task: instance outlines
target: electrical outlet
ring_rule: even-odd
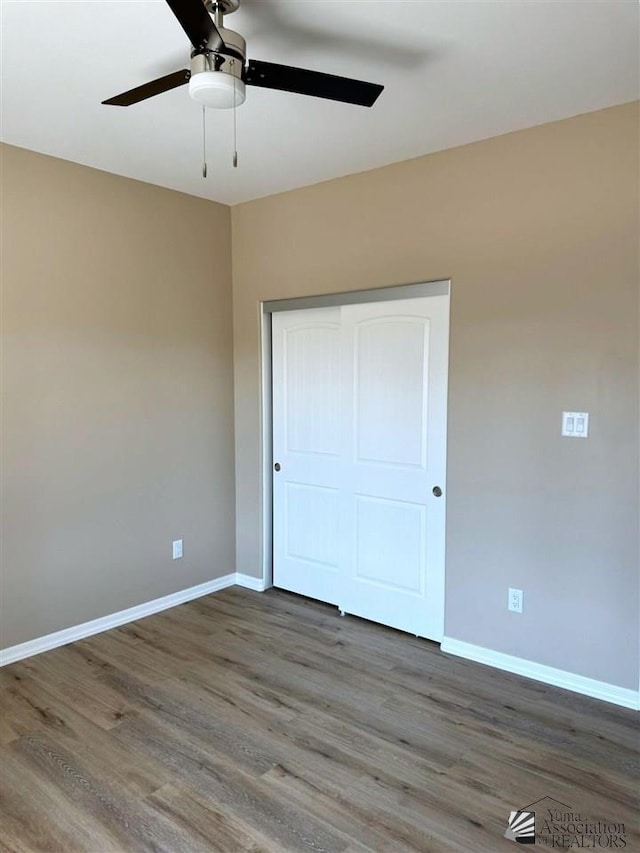
[[[183,539],[174,540],[172,544],[172,555],[174,560],[179,559],[183,557]]]
[[[523,591],[518,589],[510,588],[508,590],[508,610],[514,612],[519,613],[523,613]]]

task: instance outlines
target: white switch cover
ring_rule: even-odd
[[[183,557],[183,539],[173,541],[172,546],[173,559],[175,560]]]
[[[589,414],[585,412],[563,412],[562,421],[562,436],[577,438],[587,438],[588,434]]]

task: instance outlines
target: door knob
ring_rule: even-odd
[[[432,490],[433,495],[436,497],[441,497],[442,495],[442,489],[438,486],[434,486]]]
[[[277,473],[278,472],[281,470],[281,464],[276,462],[274,465],[274,469]]]

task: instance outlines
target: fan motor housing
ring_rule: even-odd
[[[241,35],[232,30],[222,27],[218,29],[224,43],[224,49],[220,51],[209,48],[202,51],[191,51],[191,74],[194,75],[202,72],[215,70],[230,74],[241,80],[246,56],[246,41]]]
[[[191,55],[191,77],[189,83],[189,91],[192,98],[207,106],[225,109],[242,104],[245,99],[245,84],[243,75],[246,55],[246,42],[238,33],[223,27],[218,28],[225,45],[221,51],[208,48],[198,51],[193,51]]]

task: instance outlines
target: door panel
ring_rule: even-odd
[[[334,604],[338,603],[342,437],[340,430],[340,308],[329,308],[277,313],[272,318],[273,362],[273,460],[280,465],[280,472],[274,472],[274,585]]]
[[[323,565],[337,572],[338,566],[338,539],[336,532],[338,528],[340,493],[338,489],[291,482],[285,479],[284,486],[285,490],[286,538],[285,555],[292,560],[300,560]]]
[[[284,341],[285,381],[283,386],[286,413],[285,430],[285,446],[288,453],[326,454],[335,455],[340,453],[339,418],[339,344],[340,328],[339,323],[322,322],[320,318],[311,323],[307,316],[303,323],[284,330]]]
[[[356,528],[355,532],[356,554],[354,573],[356,580],[375,583],[381,590],[409,592],[419,595],[423,594],[424,562],[425,515],[423,506],[402,501],[356,495]],[[389,564],[394,566],[393,576],[389,571]]]
[[[343,502],[344,547],[341,554],[342,606],[343,611],[438,641],[443,636],[444,584],[444,497],[436,499],[431,490],[436,484],[444,490],[445,466],[446,388],[448,338],[448,297],[441,296],[342,307],[343,362],[350,359],[355,368],[343,374],[341,411],[346,431],[343,468],[347,493]]]
[[[384,319],[360,322],[354,328],[354,338],[356,373],[355,383],[356,403],[356,449],[358,462],[425,467],[426,431],[425,381],[428,369],[428,321],[406,318]]]

